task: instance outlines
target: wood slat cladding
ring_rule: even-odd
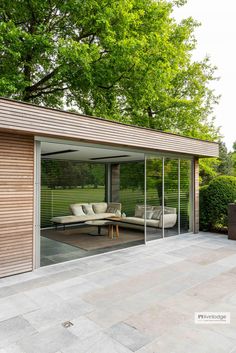
[[[34,182],[34,137],[0,132],[0,277],[2,277],[32,270],[33,258],[33,216]]]
[[[194,234],[200,233],[199,232],[199,161],[196,157],[194,160],[193,167],[193,173],[194,181],[193,179],[194,187],[194,216],[193,214],[194,220]]]
[[[64,138],[92,143],[101,143],[121,147],[131,147],[149,150],[150,151],[158,151],[179,153],[207,157],[218,157],[219,152],[219,148],[218,144],[206,141],[198,140],[176,135],[138,127],[126,125],[111,121],[47,108],[40,107],[20,102],[4,99],[0,99],[0,129],[5,129],[11,131],[25,132],[31,134],[51,137]]]
[[[114,202],[120,202],[120,164],[112,164],[111,167],[111,201]]]

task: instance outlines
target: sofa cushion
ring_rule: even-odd
[[[146,217],[147,221],[148,219],[152,219],[153,215],[154,212],[152,211],[147,210],[146,213]],[[145,213],[144,211],[143,218],[145,218]]]
[[[112,206],[108,206],[106,212],[110,213],[114,213],[114,215],[117,211],[117,208],[116,208]]]
[[[122,203],[114,202],[109,202],[108,204],[108,208],[110,206],[114,208],[119,211],[121,211],[121,207],[122,209],[121,204]]]
[[[94,203],[92,204],[94,212],[96,213],[94,214],[105,213],[107,210],[107,203],[105,202],[102,202],[98,203]]]
[[[81,204],[71,204],[70,206],[70,210],[71,210],[73,215],[78,216],[84,216],[85,214],[83,210],[83,205]]]
[[[115,216],[113,213],[102,213],[100,214],[87,215],[79,216],[72,215],[68,216],[63,216],[53,217],[51,220],[51,222],[62,224],[66,224],[83,222],[91,220],[96,220],[103,219]]]
[[[143,205],[136,205],[135,210],[135,217],[137,217],[142,218],[144,214],[145,210],[145,206]]]
[[[165,205],[164,209],[164,213],[167,214],[176,214],[176,208],[170,207],[166,207]]]
[[[86,204],[82,206],[83,208],[84,213],[87,215],[93,215],[95,214],[93,209],[93,205],[91,204]]]
[[[152,219],[157,220],[159,220],[162,214],[162,209],[158,209],[154,210],[154,211],[152,215]]]
[[[145,221],[143,218],[134,217],[126,217],[124,220],[125,223],[128,223],[136,225],[143,225],[144,227]],[[159,221],[157,220],[149,219],[151,220],[146,220],[146,225],[152,227],[158,227],[159,225]]]

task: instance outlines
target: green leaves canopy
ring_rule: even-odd
[[[214,69],[207,58],[200,62],[191,62],[191,53],[196,44],[193,34],[194,29],[197,25],[190,17],[178,25],[172,17],[173,7],[182,5],[185,1],[149,0],[123,0],[117,1],[109,0],[49,0],[1,0],[0,48],[1,58],[0,95],[54,107],[66,106],[85,113],[167,131],[177,132],[196,137],[215,139],[218,133],[209,117],[217,100],[209,85],[214,78]]]

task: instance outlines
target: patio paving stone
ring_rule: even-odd
[[[144,346],[152,340],[151,336],[147,334],[148,335],[146,335],[141,332],[135,327],[123,322],[120,322],[110,328],[107,332],[110,336],[132,351],[134,352],[138,350],[140,348]]]
[[[236,242],[228,240],[226,236],[208,233],[201,233],[197,235],[187,234],[154,241],[146,246],[142,245],[117,251],[41,268],[33,272],[0,279],[0,353],[174,353],[236,353]],[[222,311],[231,313],[231,323],[226,325],[212,325],[194,324],[194,313],[199,311]],[[67,320],[73,324],[66,329],[63,325]]]

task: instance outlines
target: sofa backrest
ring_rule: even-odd
[[[144,217],[145,205],[136,205],[135,210],[135,216],[143,218]],[[159,216],[160,218],[162,211],[162,206],[157,206],[147,205],[146,208],[147,213],[149,211],[158,212],[156,213],[161,212]],[[165,206],[164,209],[164,214],[176,214],[176,208]]]
[[[96,203],[83,203],[71,204],[69,207],[72,214],[77,216],[84,215],[88,214],[88,209],[90,214],[91,214],[91,208],[95,214],[99,214],[108,212],[110,213],[114,213],[114,215],[117,211],[121,211],[121,203],[109,202],[111,203],[102,202],[98,202]]]
[[[176,208],[170,207],[165,206],[164,209],[164,213],[167,214],[176,214],[177,211]]]
[[[92,203],[93,209],[95,213],[95,214],[104,213],[108,210],[107,209],[108,206],[106,202],[101,202],[97,203]]]
[[[121,203],[114,202],[110,202],[108,203],[107,212],[116,213],[117,211],[121,211]]]

